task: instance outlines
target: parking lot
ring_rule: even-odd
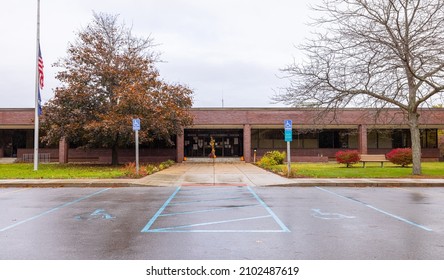
[[[0,188],[0,259],[268,259],[442,259],[444,255],[444,188],[392,188],[294,187],[206,186],[186,186],[179,187],[80,188]]]

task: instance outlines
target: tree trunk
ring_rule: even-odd
[[[411,135],[412,149],[412,155],[413,163],[412,174],[415,175],[420,175],[422,174],[421,165],[421,149],[420,132],[418,124],[419,115],[415,112],[413,113],[409,113],[409,123]]]
[[[112,144],[112,165],[117,165],[119,164],[118,155],[118,150],[119,144],[118,146],[120,134],[118,133],[115,134],[114,140]]]
[[[117,145],[114,145],[112,148],[112,165],[118,165],[119,161],[118,163],[118,152]]]

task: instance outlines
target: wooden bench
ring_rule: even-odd
[[[363,164],[363,168],[365,168],[365,163],[368,162],[379,162],[381,163],[381,167],[383,167],[384,162],[388,162],[384,154],[371,154],[373,155],[366,154],[362,154],[360,155],[361,159],[360,160]]]

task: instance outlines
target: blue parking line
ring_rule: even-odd
[[[344,196],[329,190],[319,187],[315,187],[320,190],[345,199],[355,202],[365,206],[378,212],[386,215],[395,219],[403,222],[408,224],[430,232],[434,230],[427,227],[414,222],[396,215],[392,214],[388,212],[366,203],[356,199]]]
[[[150,232],[174,232],[178,229],[182,229],[187,228],[202,226],[219,224],[235,222],[251,220],[267,218],[271,217],[271,215],[264,215],[266,216],[261,216],[245,218],[236,219],[220,221],[212,222],[201,223],[188,225],[174,226],[176,227],[161,228],[150,230]]]
[[[247,186],[248,189],[253,195],[256,199],[267,211],[279,225],[281,228],[283,232],[291,232],[285,225],[274,213],[262,199],[254,192],[250,186]]]
[[[179,186],[170,197],[165,202],[162,206],[149,221],[141,231],[145,233],[174,232],[212,232],[217,233],[230,232],[245,233],[250,232],[265,233],[290,232],[290,231],[257,194],[249,187],[247,188],[252,196],[248,197],[237,197],[217,199],[185,201],[182,201],[171,203],[172,200],[183,196],[176,196],[181,188]],[[178,215],[193,214],[226,210],[238,208],[238,209],[250,207],[258,207],[261,206],[268,212],[268,215],[226,220],[209,222],[184,225],[172,226],[165,228],[155,228],[151,229],[152,226],[159,217],[165,217]],[[256,229],[246,230],[241,229],[239,230],[216,230],[208,229],[210,230],[192,229],[193,228],[203,226],[222,224],[251,220],[264,219],[266,218],[273,218],[276,223],[278,224],[281,229],[277,230],[272,229],[270,230],[254,230]],[[252,198],[254,197],[258,204],[243,205],[227,208],[213,208],[201,210],[165,213],[163,213],[167,207],[186,204],[190,204],[202,202],[220,201],[227,200],[235,200]],[[184,192],[189,190],[183,190]]]
[[[29,218],[19,222],[13,224],[4,228],[0,229],[0,232],[2,232],[16,227],[20,225],[36,219],[56,211],[84,200],[104,192],[112,188],[107,188],[101,190],[85,196],[70,202],[64,204],[53,208],[42,213]]]
[[[196,197],[200,197],[208,195],[212,195],[217,194],[217,195],[228,194],[234,194],[245,193],[241,190],[237,189],[238,190],[226,191],[219,191],[211,192],[204,194],[206,193],[198,193],[192,194],[194,193],[188,194],[183,194],[182,192],[185,192],[185,190],[181,190],[180,198],[186,198],[191,197],[189,198]]]
[[[163,205],[150,220],[141,231],[142,232],[148,232],[150,228],[156,220],[168,205],[171,201],[174,198],[181,188],[182,187],[178,187],[175,191],[168,199]]]
[[[233,197],[235,198],[230,198],[212,199],[203,200],[185,201],[181,201],[173,203],[170,203],[170,205],[174,205],[189,204],[205,202],[225,201],[232,200],[241,200],[246,198],[244,197]]]
[[[161,217],[169,216],[182,215],[199,213],[212,212],[222,211],[226,211],[231,210],[236,208],[239,209],[243,208],[256,207],[261,206],[259,205],[243,205],[239,206],[232,206],[228,208],[215,208],[203,210],[189,211],[179,212],[175,212],[158,215]]]

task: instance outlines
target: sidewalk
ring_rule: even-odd
[[[147,186],[163,187],[192,186],[289,186],[306,187],[310,186],[367,187],[444,187],[444,179],[338,179],[330,178],[326,179],[308,178],[304,178],[288,179],[262,169],[251,164],[239,163],[200,164],[185,163],[181,164],[177,164],[167,169],[146,177],[139,179],[16,179],[0,180],[0,187],[124,187]]]
[[[416,186],[427,187],[444,187],[444,179],[361,179],[309,178],[303,178],[289,179],[275,174],[260,168],[252,164],[241,163],[223,164],[217,164],[214,166],[211,164],[186,164],[177,164],[170,168],[138,180],[137,184],[156,186],[178,186],[221,185],[228,185],[269,186],[297,186],[301,187],[314,186],[338,186],[361,187],[412,187]]]

